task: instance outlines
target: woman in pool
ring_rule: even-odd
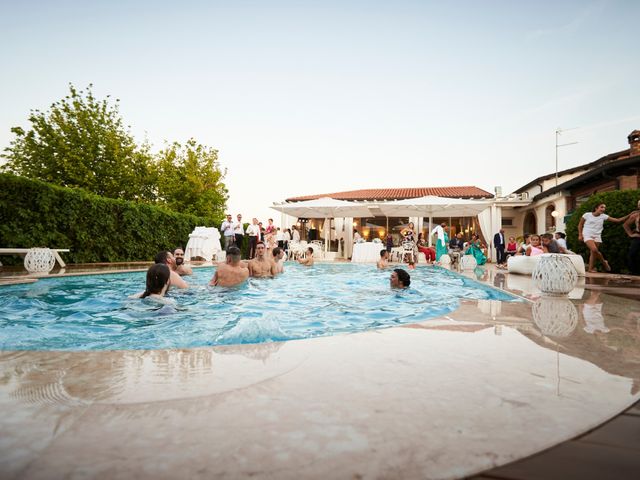
[[[134,296],[134,298],[160,298],[164,297],[168,290],[170,285],[170,268],[165,264],[154,264],[148,269],[146,279],[146,287],[145,291]]]
[[[482,249],[482,244],[478,235],[477,234],[473,234],[469,243],[469,245],[466,251],[466,255],[471,255],[475,258],[478,265],[484,265],[487,259]]]
[[[608,220],[615,223],[621,223],[626,221],[630,214],[620,218],[611,217],[604,213],[606,208],[606,204],[602,203],[595,206],[592,212],[585,213],[580,220],[578,227],[578,240],[584,242],[588,248],[590,252],[588,272],[596,272],[595,268],[595,262],[597,258],[601,261],[605,271],[609,272],[611,269],[608,262],[599,250],[602,240],[601,236],[604,226],[604,222]]]

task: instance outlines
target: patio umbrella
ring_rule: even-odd
[[[474,216],[491,206],[489,202],[482,200],[476,200],[458,199],[434,196],[420,197],[389,202],[377,203],[376,207],[380,209],[386,216],[395,217],[459,217]]]
[[[270,208],[289,215],[300,218],[331,218],[354,217],[369,217],[373,216],[369,210],[365,205],[326,197],[313,200],[297,202],[274,204]]]
[[[338,200],[328,197],[324,197],[319,199],[297,202],[274,204],[270,208],[289,215],[300,218],[324,218],[363,217],[369,217],[373,216],[369,209],[365,205],[346,201]],[[329,238],[325,243],[325,251],[328,251]],[[353,238],[349,235],[349,239]]]

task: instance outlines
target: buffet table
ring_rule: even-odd
[[[380,251],[386,248],[382,243],[367,242],[365,243],[357,243],[353,245],[352,257],[351,261],[355,263],[373,263],[377,262],[380,258]]]

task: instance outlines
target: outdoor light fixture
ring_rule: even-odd
[[[557,211],[555,210],[551,212],[551,216],[555,218],[556,218],[561,214]]]

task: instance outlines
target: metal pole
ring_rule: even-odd
[[[555,134],[555,185],[557,188],[558,184],[558,138],[560,131],[560,129],[556,129]]]

